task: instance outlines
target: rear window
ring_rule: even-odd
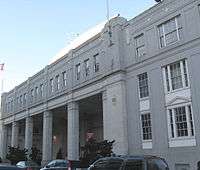
[[[93,170],[119,170],[121,168],[122,164],[123,161],[121,160],[101,160],[97,162],[96,162],[94,166],[95,167],[91,169]]]
[[[144,162],[141,160],[130,160],[126,162],[125,166],[125,170],[144,170]]]
[[[168,166],[166,162],[164,160],[160,159],[150,159],[152,160],[148,160],[148,170],[168,170]]]

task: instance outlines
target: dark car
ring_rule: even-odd
[[[40,168],[40,166],[36,163],[32,161],[21,161],[17,163],[16,166],[22,170],[39,170]]]
[[[16,167],[16,166],[5,163],[0,163],[0,170],[20,170],[20,168]]]
[[[72,170],[77,170],[75,169],[80,167],[80,162],[78,161],[73,161],[61,159],[55,159],[57,160],[53,160],[50,162],[44,167],[39,170],[67,170],[68,168]]]
[[[159,157],[153,156],[116,156],[114,157],[110,157],[102,158],[94,162],[88,169],[89,170],[169,170],[168,166],[165,160]]]

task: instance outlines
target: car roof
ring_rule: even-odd
[[[144,160],[159,159],[163,159],[157,156],[149,155],[117,155],[119,156],[114,156],[101,158],[98,160],[96,162],[100,160],[127,160],[125,161],[130,160]]]

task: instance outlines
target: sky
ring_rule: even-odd
[[[5,92],[10,90],[38,72],[52,61],[56,54],[70,43],[74,38],[100,23],[106,20],[107,15],[106,0],[30,0],[0,0],[0,63],[5,63],[4,71],[0,73],[0,79],[3,80],[3,91]],[[136,16],[147,9],[151,7],[155,4],[155,0],[109,0],[109,10],[110,16],[116,16],[117,14],[128,19],[128,20]]]

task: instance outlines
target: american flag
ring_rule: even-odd
[[[4,63],[1,63],[0,66],[0,71],[3,71],[4,69]]]

